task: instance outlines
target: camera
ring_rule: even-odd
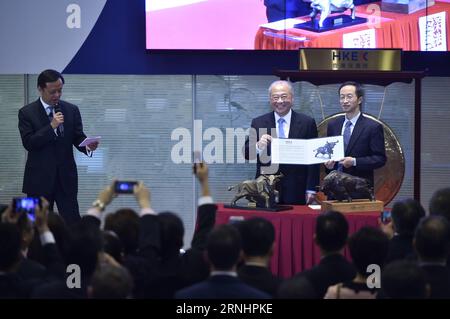
[[[14,213],[19,214],[26,213],[29,219],[34,223],[35,219],[36,208],[39,204],[39,208],[41,205],[41,201],[39,197],[17,197],[13,199],[13,209]]]
[[[391,220],[391,212],[389,211],[384,211],[382,212],[381,213],[381,214],[380,218],[382,223],[384,224],[388,224]]]
[[[116,181],[114,185],[114,189],[115,193],[122,194],[132,194],[134,189],[134,186],[137,185],[137,181]]]

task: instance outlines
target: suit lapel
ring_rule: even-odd
[[[345,120],[345,115],[341,116],[336,119],[335,125],[333,129],[334,131],[332,135],[342,135],[342,127]]]
[[[291,118],[291,120],[289,132],[289,138],[299,138],[305,135],[300,133],[302,133],[301,131],[305,129],[304,124],[303,126],[298,115],[296,112],[292,111]]]
[[[268,130],[267,134],[268,134],[272,136],[271,132],[273,128],[275,133],[276,134],[272,137],[278,137],[276,132],[275,117],[274,112],[272,112],[268,114],[264,121],[264,126],[262,127],[266,127]]]
[[[365,127],[364,123],[365,119],[362,112],[360,116],[358,119],[351,135],[351,137],[347,148],[345,152],[346,154],[344,155],[346,155],[350,154],[353,147],[356,143],[356,142],[361,135],[365,128]]]

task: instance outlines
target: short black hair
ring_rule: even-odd
[[[158,222],[160,229],[161,249],[161,253],[164,259],[165,258],[178,255],[180,250],[183,246],[184,226],[182,221],[179,216],[172,212],[166,211],[168,212],[162,212],[157,215]]]
[[[348,223],[346,219],[342,213],[335,211],[329,211],[321,214],[317,217],[315,231],[317,244],[324,250],[330,252],[341,250],[345,245],[347,240],[348,234]]]
[[[109,265],[103,265],[97,268],[92,277],[91,283],[92,291],[92,298],[97,299],[124,299],[131,296],[133,287],[133,280],[129,272],[126,268]]]
[[[340,85],[338,90],[338,94],[340,94],[341,89],[345,86],[353,86],[355,87],[355,91],[358,98],[360,97],[364,97],[365,92],[361,84],[357,82],[353,81],[346,81]]]
[[[272,223],[266,219],[258,217],[254,217],[241,222],[242,223],[237,224],[237,227],[240,233],[242,240],[242,244],[243,252],[248,256],[264,256],[268,254],[274,242],[275,238],[275,229]]]
[[[115,213],[106,216],[105,221],[104,230],[109,230],[114,232],[119,238],[124,246],[125,253],[126,255],[130,254],[135,253],[138,247],[139,241],[139,216],[134,210],[127,208],[123,208],[116,211]]]
[[[67,254],[67,264],[77,264],[81,269],[81,274],[83,278],[90,278],[96,269],[98,261],[98,255],[102,250],[102,241],[100,229],[92,225],[87,221],[82,220],[71,226],[70,230]]]
[[[431,260],[446,259],[448,252],[450,240],[450,226],[447,220],[442,216],[428,216],[420,221],[415,233],[415,246],[419,256],[424,259]]]
[[[219,270],[230,270],[239,260],[241,249],[241,237],[236,227],[226,224],[225,225],[221,225],[212,230],[207,239],[207,251],[209,260],[214,267]]]
[[[439,215],[444,216],[450,223],[450,187],[446,187],[438,190],[434,193],[430,201],[429,207],[429,211],[431,215]]]
[[[118,236],[112,231],[102,231],[102,243],[103,251],[107,253],[115,259],[118,263],[122,264],[123,262],[124,250],[123,245]]]
[[[395,230],[398,234],[405,235],[414,235],[415,230],[420,220],[426,215],[424,209],[421,204],[417,201],[413,199],[407,199],[405,200],[396,202],[393,207],[391,212]]]
[[[46,83],[54,82],[58,80],[59,79],[61,79],[63,84],[65,83],[64,77],[63,77],[61,73],[55,70],[50,69],[46,69],[48,70],[45,70],[39,74],[37,82],[37,86],[42,89],[46,88]]]
[[[370,264],[375,264],[381,267],[383,266],[388,252],[389,240],[385,234],[380,229],[372,227],[364,226],[355,233],[350,236],[348,245],[353,263],[359,274],[365,277],[368,277],[367,268]]]

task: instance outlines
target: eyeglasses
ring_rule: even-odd
[[[340,95],[340,100],[342,101],[346,99],[348,100],[352,100],[355,96],[352,94],[348,94],[346,95]]]
[[[280,98],[282,102],[286,101],[289,97],[290,96],[286,94],[284,95],[273,95],[270,97],[273,102],[277,102]]]

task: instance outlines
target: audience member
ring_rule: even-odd
[[[439,215],[444,216],[450,223],[450,187],[446,187],[448,188],[443,188],[436,191],[433,195],[430,201],[429,208],[429,213],[432,215]]]
[[[282,285],[282,289],[279,289],[276,295],[277,299],[317,299],[319,295],[309,280],[304,276],[297,276],[289,280],[285,281]]]
[[[443,216],[429,216],[421,221],[417,227],[414,239],[414,246],[417,252],[419,261],[419,266],[425,271],[427,280],[430,283],[431,291],[430,297],[434,299],[437,298],[450,298],[450,271],[446,264],[446,260],[448,255],[450,238],[450,228],[449,223]]]
[[[419,202],[412,199],[405,199],[407,200],[396,202],[394,205],[391,212],[392,220],[388,225],[381,224],[381,228],[390,238],[388,254],[386,259],[386,263],[396,260],[401,260],[407,258],[414,258],[414,250],[412,244],[415,230],[421,218],[425,217],[425,211]]]
[[[21,286],[21,281],[15,273],[15,271],[19,265],[20,261],[20,254],[21,244],[20,233],[16,225],[8,223],[0,223],[0,299],[11,298],[22,298],[26,297],[26,294]]]
[[[97,269],[93,276],[91,283],[88,289],[88,294],[89,298],[98,299],[124,299],[131,298],[133,281],[128,271],[123,267],[119,265],[104,265],[98,269]]]
[[[387,299],[421,299],[428,298],[430,288],[427,282],[425,272],[415,262],[407,260],[396,260],[385,267],[381,276],[381,289],[378,298]]]
[[[207,244],[207,255],[211,268],[211,275],[207,280],[181,290],[175,294],[175,298],[180,299],[269,299],[269,295],[250,286],[244,283],[237,277],[236,268],[241,256],[241,239],[238,231],[233,225],[220,225],[212,231],[208,237]]]
[[[357,275],[353,280],[340,283],[329,287],[324,299],[375,299],[378,291],[376,282],[369,283],[367,270],[369,265],[376,265],[382,269],[386,256],[388,250],[389,240],[385,234],[380,229],[365,226],[351,236],[348,244],[352,260],[357,270]]]
[[[335,211],[328,211],[318,216],[316,222],[314,238],[316,244],[319,246],[322,257],[319,264],[310,269],[298,274],[291,280],[295,280],[299,277],[306,277],[317,293],[316,298],[323,298],[326,292],[328,287],[337,283],[351,281],[356,275],[356,271],[353,265],[346,260],[342,253],[347,241],[348,233],[348,223],[343,214]],[[279,295],[286,295],[285,289],[291,289],[293,284],[287,280],[280,288]]]
[[[242,266],[238,268],[238,277],[245,283],[251,286],[267,293],[273,296],[275,295],[282,280],[277,277],[268,269],[273,253],[275,237],[275,229],[271,222],[265,219],[256,217],[241,222],[237,224],[242,240],[243,258],[244,262]]]
[[[120,264],[122,264],[124,259],[124,250],[123,245],[121,241],[117,235],[114,232],[110,231],[103,231],[102,234],[103,247],[103,251],[110,255],[114,260]]]

